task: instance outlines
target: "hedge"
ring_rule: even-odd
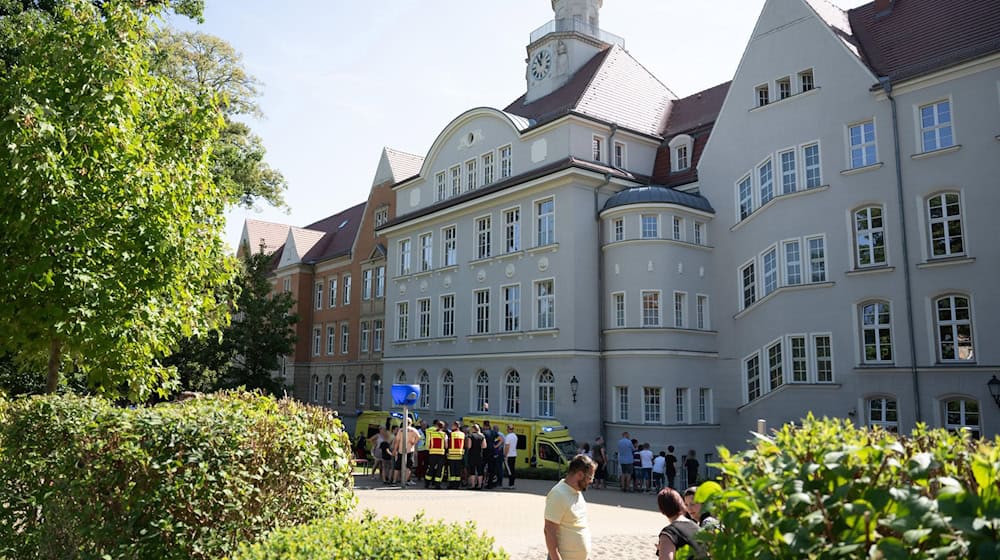
[[[258,543],[244,545],[230,560],[362,560],[379,559],[410,560],[500,560],[509,558],[506,551],[493,551],[493,538],[478,532],[474,523],[456,524],[426,519],[421,513],[408,521],[397,518],[378,518],[373,511],[367,511],[359,518],[349,517],[316,521],[302,526],[277,530]]]
[[[67,396],[40,396],[0,402],[0,557],[20,558],[187,559],[217,558],[275,528],[347,512],[354,507],[349,441],[337,417],[321,409],[240,391],[147,407],[119,408],[102,399]]]
[[[825,559],[864,558],[904,559],[909,558],[1000,559],[1000,438],[991,442],[920,426],[909,436],[901,436],[879,429],[855,428],[849,421],[818,419],[809,416],[800,427],[785,426],[769,437],[759,436],[753,448],[735,455],[720,447],[720,481],[703,483],[696,496],[721,522],[722,529],[707,536],[713,558]]]

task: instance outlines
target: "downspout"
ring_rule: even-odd
[[[919,385],[919,379],[915,346],[915,333],[912,294],[912,284],[906,223],[905,200],[901,165],[899,127],[896,101],[892,94],[892,86],[889,76],[879,77],[879,83],[889,99],[891,108],[893,128],[894,153],[897,196],[899,209],[901,238],[903,250],[903,269],[905,289],[907,320],[907,329],[910,351],[910,366],[912,382],[914,407],[916,422],[922,422],[922,414]]]
[[[605,354],[605,339],[604,332],[606,321],[606,303],[603,298],[605,289],[604,268],[604,254],[602,243],[599,197],[599,191],[610,184],[611,178],[610,173],[605,173],[603,182],[594,188],[594,206],[596,225],[596,242],[598,270],[597,278],[598,290],[597,299],[599,303],[598,324],[599,380],[600,417],[601,421],[600,432],[604,438],[606,446],[609,440],[605,431],[607,419],[607,370]],[[608,143],[609,165],[614,168],[614,138],[618,128],[617,123],[612,123]]]

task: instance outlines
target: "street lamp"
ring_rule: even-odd
[[[574,374],[570,382],[571,391],[574,403],[578,402],[577,401],[577,394],[579,385],[579,381],[577,379]],[[997,383],[1000,384],[1000,382]]]
[[[991,379],[987,384],[991,395],[998,407],[1000,407],[1000,381],[994,373]]]

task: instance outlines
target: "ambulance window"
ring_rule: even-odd
[[[521,450],[526,449],[526,436],[521,434],[517,434],[518,439],[516,448]]]
[[[538,450],[538,460],[557,461],[559,456],[555,450],[551,445],[547,444],[540,444]]]

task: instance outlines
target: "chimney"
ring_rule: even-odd
[[[875,0],[875,13],[879,15],[887,15],[892,9],[895,0]]]

